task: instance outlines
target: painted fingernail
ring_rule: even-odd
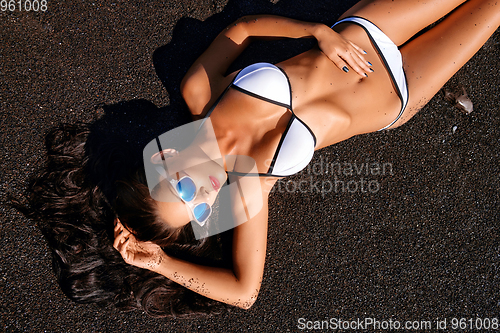
[[[369,77],[368,76],[365,72],[364,75],[365,77]]]
[[[370,65],[368,66],[372,66],[373,65],[369,62],[366,62]]]
[[[364,54],[366,54],[368,53],[364,50],[363,49]]]
[[[370,70],[371,72],[375,72],[374,71],[371,67]]]
[[[349,68],[348,70],[347,66],[344,66],[342,69],[343,71],[347,73],[348,71],[349,73]]]

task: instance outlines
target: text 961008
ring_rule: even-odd
[[[23,11],[27,12],[32,11],[39,12],[37,11],[45,12],[48,8],[48,4],[47,0],[0,0],[0,7],[1,11],[12,11],[10,12],[19,11]]]

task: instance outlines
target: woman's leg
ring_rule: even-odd
[[[426,1],[418,0],[362,0],[341,16],[341,18],[349,16],[359,16],[369,20],[380,28],[395,44],[399,46],[403,44],[421,30],[431,24],[443,17],[466,0],[430,0]]]
[[[406,122],[422,108],[441,88],[482,46],[500,25],[500,1],[494,0],[469,0],[434,27],[405,45],[400,50],[403,57],[403,64],[407,79],[409,94],[409,101],[406,109],[402,116],[391,128],[399,126]]]

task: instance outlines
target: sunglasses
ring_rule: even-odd
[[[184,176],[177,180],[170,177],[168,179],[172,186],[175,190],[178,196],[190,209],[196,221],[202,228],[212,213],[212,209],[210,205],[206,203],[193,204],[192,201],[196,198],[197,190],[196,186],[193,179],[188,176]]]

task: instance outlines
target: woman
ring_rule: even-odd
[[[254,157],[261,180],[262,192],[253,194],[262,198],[265,206],[253,218],[234,229],[233,268],[224,270],[191,264],[168,256],[156,245],[136,242],[135,238],[117,219],[115,247],[128,263],[152,270],[207,297],[243,308],[249,308],[256,299],[262,277],[266,249],[267,215],[267,196],[278,177],[292,174],[301,170],[311,158],[311,150],[331,145],[355,135],[400,126],[413,116],[480,47],[499,25],[500,11],[492,1],[468,1],[436,26],[403,46],[401,50],[406,78],[400,68],[397,51],[386,37],[401,46],[422,29],[461,5],[462,1],[423,3],[416,1],[361,1],[341,17],[333,30],[324,25],[305,23],[273,16],[244,17],[221,33],[202,56],[192,66],[182,82],[181,91],[194,118],[210,117],[222,155],[241,155]],[[319,49],[313,49],[276,65],[256,64],[235,73],[224,75],[229,66],[248,44],[251,37],[311,37],[318,39]],[[187,202],[180,197],[177,202],[158,203],[158,211],[165,223],[176,229],[192,219],[183,207]],[[197,183],[198,201],[213,204],[219,186],[201,184],[205,178],[202,170],[185,169],[185,174],[201,173],[193,181]],[[292,92],[288,97],[287,76]],[[377,48],[382,49],[383,56],[377,56]],[[292,144],[293,136],[301,139]],[[217,184],[225,181],[219,177]]]
[[[267,230],[267,201],[269,192],[278,178],[296,173],[307,165],[314,151],[359,134],[397,127],[408,121],[483,44],[500,24],[500,10],[496,2],[483,0],[421,2],[416,0],[398,1],[362,1],[346,12],[332,29],[321,24],[307,23],[274,16],[254,16],[242,18],[222,32],[190,68],[182,82],[181,91],[194,119],[210,119],[222,159],[208,169],[201,167],[180,168],[174,173],[166,172],[167,187],[158,189],[168,199],[154,200],[154,189],[148,189],[142,172],[135,172],[133,177],[118,177],[110,189],[100,185],[115,215],[114,247],[128,264],[154,272],[207,298],[247,309],[255,302],[261,284],[266,250]],[[182,238],[182,234],[191,220],[204,223],[225,179],[225,171],[238,177],[239,169],[228,156],[248,156],[254,159],[260,189],[244,197],[254,199],[244,203],[243,208],[249,220],[233,229],[232,267],[224,268],[195,264],[167,254],[161,249]],[[319,47],[277,64],[256,64],[225,76],[229,66],[254,37],[316,37]],[[162,147],[158,154],[150,156],[152,163],[171,165],[171,161],[191,159],[192,155]],[[451,12],[448,16],[431,29],[411,40],[419,31]],[[192,185],[196,186],[186,194],[183,190]],[[254,204],[260,208],[247,213]],[[204,136],[197,137],[202,143]]]

